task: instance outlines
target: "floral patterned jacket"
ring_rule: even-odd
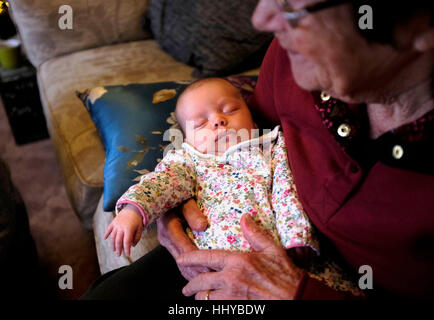
[[[221,156],[201,153],[185,142],[180,150],[170,150],[153,172],[143,175],[139,183],[130,187],[117,202],[116,207],[117,214],[126,203],[135,204],[142,214],[144,225],[148,225],[169,210],[178,206],[188,199],[195,197],[198,205],[208,218],[209,226],[204,232],[188,231],[189,235],[200,249],[220,249],[236,251],[249,251],[250,247],[240,228],[240,219],[243,214],[248,213],[269,232],[277,243],[281,244],[287,249],[300,246],[309,246],[319,253],[319,246],[313,234],[313,230],[298,198],[291,171],[288,165],[287,156],[283,135],[277,126],[274,130],[260,137],[245,141],[231,147]]]

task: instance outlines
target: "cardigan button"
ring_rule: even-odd
[[[402,158],[404,154],[404,150],[403,150],[402,146],[399,145],[395,145],[392,150],[392,156],[397,160],[398,160]]]
[[[349,168],[351,173],[356,174],[359,172],[359,166],[357,164],[353,163],[351,163]]]
[[[321,100],[325,102],[326,101],[328,101],[331,97],[330,95],[323,91],[324,92],[321,92],[320,96]]]
[[[351,128],[348,124],[344,123],[338,127],[338,128],[337,132],[339,136],[345,138],[349,136],[351,132]]]

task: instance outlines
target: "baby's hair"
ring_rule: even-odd
[[[223,78],[211,77],[210,78],[206,78],[200,79],[194,81],[185,88],[178,98],[178,101],[180,101],[185,94],[193,90],[198,88],[203,85],[210,82],[217,81],[223,81],[229,84],[236,89],[236,92],[240,95],[238,96],[242,97],[241,94],[237,88],[229,81]]]
[[[215,81],[223,81],[229,84],[234,88],[237,95],[241,98],[243,98],[239,89],[234,86],[231,82],[223,78],[213,77],[209,77],[211,78],[207,78],[199,79],[194,81],[186,87],[182,93],[178,97],[175,109],[175,116],[179,124],[180,128],[184,131],[183,127],[179,122],[178,111],[178,107],[181,101],[185,94],[200,87],[201,86],[207,83]]]

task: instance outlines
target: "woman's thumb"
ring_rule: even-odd
[[[245,237],[253,249],[258,252],[270,252],[277,253],[276,250],[279,251],[280,247],[276,244],[270,235],[261,227],[253,221],[252,217],[248,214],[244,214],[241,218],[241,222],[240,222],[244,237]]]

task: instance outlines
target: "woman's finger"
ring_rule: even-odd
[[[195,296],[195,300],[227,300],[234,297],[228,297],[228,296],[224,294],[222,290],[205,290],[207,291],[202,291],[198,292]]]
[[[165,247],[170,253],[174,259],[178,258],[180,254],[194,251],[198,251],[198,249],[186,234],[182,224],[181,220],[175,211],[171,211],[157,220],[158,234],[158,239],[161,245]],[[199,273],[209,271],[207,268],[181,267],[183,266],[177,265],[182,275],[188,280],[192,279],[194,277]]]
[[[190,199],[182,205],[182,211],[183,215],[191,229],[198,232],[203,231],[208,227],[208,221],[206,217],[202,212],[197,205],[197,203],[192,199]]]
[[[195,300],[212,300],[211,296],[212,290],[204,290],[206,291],[201,291],[195,294]]]
[[[282,248],[274,242],[273,238],[262,228],[256,224],[253,220],[250,215],[244,214],[241,218],[241,228],[246,239],[254,250],[258,252],[270,253],[275,254],[281,254]]]
[[[191,251],[198,250],[196,246],[192,242],[185,232],[180,219],[176,215],[174,211],[162,216],[158,222],[158,239],[163,246],[176,258],[180,253]]]
[[[226,293],[225,290],[210,290],[202,291],[198,292],[195,296],[195,300],[248,300],[247,297],[236,295]]]
[[[229,254],[234,254],[229,252],[221,250],[196,250],[196,251],[184,253],[179,256],[176,260],[179,265],[185,266],[207,267],[215,270],[219,270],[223,269],[226,263],[226,259]]]
[[[193,278],[183,289],[182,292],[185,296],[191,296],[201,291],[213,290],[220,289],[223,285],[223,281],[220,280],[221,274],[217,272],[209,272],[207,273],[202,273]]]

